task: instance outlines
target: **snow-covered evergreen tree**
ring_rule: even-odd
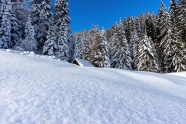
[[[44,44],[47,39],[47,36],[50,24],[52,14],[51,11],[52,7],[51,6],[51,0],[32,0],[30,1],[31,5],[31,16],[33,21],[32,22],[33,25],[36,33],[36,36],[35,37],[38,43],[38,48],[41,52],[43,48],[43,46]]]
[[[153,14],[150,14],[147,10],[145,17],[145,25],[146,31],[148,36],[152,38],[153,41],[156,41],[157,37],[155,36],[157,36],[156,31],[156,17],[153,12]]]
[[[184,41],[184,31],[185,33],[184,28],[186,26],[182,24],[186,22],[182,22],[182,18],[184,21],[184,19],[183,15],[185,10],[182,10],[181,8],[182,12],[180,12],[180,9],[178,6],[175,0],[172,0],[171,3],[169,10],[171,23],[172,27],[172,33],[174,34],[175,38],[174,40],[175,42],[172,46],[173,55],[172,60],[173,67],[172,71],[176,72],[179,71],[185,71],[186,69],[186,63],[185,65],[186,61],[185,57],[186,55]]]
[[[120,19],[120,24],[118,26],[119,30],[118,28],[118,40],[120,47],[120,54],[119,63],[116,64],[116,68],[131,70],[132,69],[131,64],[132,60],[131,59],[131,54],[130,54],[128,42],[126,38],[125,33],[124,26],[121,20]]]
[[[164,62],[164,54],[165,54],[167,53],[163,53],[164,49],[164,46],[160,45],[164,42],[166,41],[164,40],[168,40],[164,38],[165,36],[166,34],[167,36],[167,32],[170,27],[170,23],[167,21],[169,21],[168,18],[169,14],[166,11],[165,5],[161,2],[161,6],[157,17],[157,30],[158,34],[157,32],[158,40],[159,40],[156,44],[159,57],[157,58],[160,60],[160,64],[161,70],[163,73],[165,70],[165,66],[166,66]]]
[[[54,16],[55,20],[54,22],[56,26],[56,32],[57,40],[58,40],[60,33],[59,35],[60,29],[60,27],[62,23],[66,23],[67,25],[65,26],[69,26],[70,22],[69,11],[70,11],[69,9],[69,5],[68,0],[56,0],[55,3],[55,14]]]
[[[119,62],[120,54],[120,45],[118,41],[118,34],[117,36],[118,28],[117,29],[118,25],[119,24],[115,25],[112,31],[113,31],[113,34],[111,38],[110,49],[110,56],[111,64],[111,68],[116,68],[117,63]]]
[[[84,42],[84,46],[83,55],[83,59],[87,60],[91,62],[92,58],[92,54],[93,54],[91,50],[91,43],[89,42]]]
[[[169,12],[170,18],[172,25],[172,27],[173,31],[172,29],[173,34],[177,35],[176,37],[179,39],[179,35],[176,34],[178,34],[178,29],[177,29],[179,21],[178,23],[179,19],[178,21],[178,6],[175,0],[171,0],[171,5],[170,3]]]
[[[173,57],[173,61],[172,59],[173,65],[174,68],[173,69],[174,72],[179,72],[186,71],[186,56],[185,51],[186,53],[185,48],[183,42],[177,41],[176,42],[173,46],[173,52],[174,50]]]
[[[110,63],[108,53],[107,43],[105,35],[105,31],[104,30],[102,31],[99,30],[98,27],[93,27],[92,32],[92,37],[91,52],[92,53],[91,56],[91,60],[90,60],[92,63],[93,64],[97,67],[110,67]]]
[[[56,0],[55,7],[55,19],[56,31],[60,33],[59,34],[57,33],[58,50],[57,55],[59,58],[65,61],[68,61],[70,56],[69,55],[69,42],[68,44],[69,38],[68,39],[69,33],[68,35],[69,31],[69,26],[70,22],[69,13],[69,7],[68,0]]]
[[[91,40],[91,35],[90,31],[81,31],[83,32],[75,33],[74,35],[75,45],[74,54],[74,58],[77,58],[89,60],[86,58],[90,58],[88,56],[90,55],[88,51]]]
[[[133,69],[136,70],[137,70],[137,66],[139,62],[138,59],[139,55],[140,55],[139,51],[140,45],[139,47],[140,39],[138,35],[137,30],[134,30],[132,34],[132,37],[131,37],[133,41],[134,45],[133,46]]]
[[[25,26],[25,39],[22,41],[21,46],[24,50],[29,51],[37,51],[37,42],[35,38],[35,31],[33,26],[31,22],[31,18],[29,15]]]
[[[70,30],[68,38],[69,42],[69,54],[70,58],[69,56],[69,62],[73,62],[74,58],[75,48],[75,39],[70,29],[69,32]]]
[[[155,49],[153,45],[153,43],[151,39],[151,38],[148,37],[147,34],[145,34],[143,39],[140,44],[140,48],[139,50],[140,54],[138,58],[138,62],[139,60],[137,67],[139,71],[144,71],[155,72],[159,72],[159,66],[155,57],[154,49]]]
[[[173,60],[172,62],[174,52],[173,47],[173,45],[178,41],[174,40],[176,39],[174,35],[171,30],[172,29],[168,29],[167,34],[165,35],[161,41],[161,44],[160,45],[163,49],[162,57],[163,63],[163,72],[168,73],[173,71]]]
[[[2,15],[1,14],[2,20],[1,18],[0,34],[0,48],[6,48],[4,49],[11,48],[13,47],[13,44],[11,40],[11,24],[12,8],[11,1],[9,0],[1,0],[1,9],[3,9],[3,11],[1,11]]]
[[[25,1],[24,3],[24,0],[12,0],[12,9],[14,18],[13,18],[11,22],[12,22],[12,29],[15,27],[16,30],[11,30],[14,32],[15,32],[15,36],[17,37],[18,35],[18,41],[17,39],[15,44],[14,42],[15,47],[20,46],[21,40],[25,38],[25,33],[24,28],[25,30],[25,24],[26,24],[29,13],[29,11],[24,5]],[[16,20],[15,22],[13,21]]]
[[[82,37],[75,37],[75,49],[74,58],[78,58],[82,59],[83,57],[82,58],[83,54],[82,56],[83,52],[83,42],[81,38]]]
[[[21,32],[19,32],[19,28],[21,27],[20,23],[17,17],[16,18],[16,14],[13,10],[12,12],[11,21],[11,41],[12,41],[14,46],[19,46],[20,44],[21,36]]]
[[[132,62],[129,50],[129,48],[127,40],[125,34],[124,26],[121,20],[120,19],[120,24],[116,24],[116,25],[113,30],[113,35],[111,39],[110,51],[111,67],[114,68],[124,69],[127,70],[132,69],[131,66],[131,62]]]
[[[178,12],[178,28],[179,34],[181,38],[181,40],[180,38],[181,42],[183,42],[186,48],[186,0],[179,0],[178,3],[179,3]]]
[[[102,51],[104,55],[103,63],[103,67],[110,67],[111,62],[110,61],[109,54],[108,45],[106,37],[106,33],[105,30],[102,30],[101,33],[101,44],[103,51]]]
[[[44,45],[43,50],[43,54],[45,55],[54,56],[57,49],[56,39],[55,34],[55,28],[52,22],[50,25],[50,26],[47,37],[47,40]]]
[[[60,33],[57,45],[58,47],[57,54],[56,52],[57,56],[57,57],[61,58],[60,59],[65,61],[68,62],[70,56],[69,55],[69,50],[68,35],[68,25],[65,23],[61,23],[60,29]]]

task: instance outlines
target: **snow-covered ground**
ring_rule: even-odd
[[[170,74],[159,74],[143,72],[126,71],[122,70],[114,69],[86,68],[62,62],[52,57],[44,57],[36,56],[34,53],[30,54],[16,53],[0,50],[0,124],[62,124],[186,124],[186,72]]]

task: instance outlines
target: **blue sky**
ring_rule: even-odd
[[[71,24],[71,28],[73,32],[79,32],[83,30],[90,30],[93,24],[97,25],[101,28],[103,27],[106,29],[113,25],[121,18],[132,16],[138,16],[142,13],[144,15],[147,9],[150,13],[155,12],[155,14],[157,14],[160,7],[160,5],[161,1],[165,4],[167,8],[168,8],[170,4],[170,0],[74,0],[69,0],[70,4],[70,10]],[[55,1],[56,0],[52,0],[54,4]]]
[[[170,4],[170,0],[70,0],[70,16],[72,20],[71,23],[71,27],[73,32],[78,32],[83,30],[87,30],[91,29],[92,25],[92,24],[99,25],[100,28],[104,27],[106,29],[113,25],[114,24],[121,18],[132,16],[138,16],[142,13],[145,13],[147,9],[150,13],[155,12],[155,14],[157,14],[160,7],[160,2],[163,1],[163,2],[167,7],[168,8]]]

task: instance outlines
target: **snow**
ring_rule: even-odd
[[[80,66],[85,67],[94,67],[91,63],[83,59],[75,58],[76,59],[73,61],[77,61]]]
[[[186,72],[171,74],[161,74],[142,72],[138,72],[115,69],[103,68],[105,69],[97,68],[80,68],[72,64],[69,64],[56,59],[40,56],[33,53],[31,54],[23,55],[19,52],[0,50],[0,124],[13,124],[17,123],[22,124],[30,124],[34,123],[39,124],[186,124]]]

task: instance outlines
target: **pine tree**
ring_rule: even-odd
[[[10,22],[11,20],[11,41],[12,41],[14,46],[19,46],[20,44],[21,36],[21,32],[19,32],[19,28],[21,27],[20,24],[19,20],[18,20],[14,11],[12,11],[12,14]]]
[[[170,35],[168,33],[169,28],[171,28],[170,19],[169,20],[169,15],[166,11],[166,9],[165,5],[161,2],[161,7],[158,14],[157,18],[158,18],[157,20],[158,24],[157,22],[158,26],[157,24],[158,28],[157,26],[158,34],[157,33],[158,37],[159,41],[160,39],[160,43],[158,43],[158,47],[157,48],[159,57],[158,58],[160,62],[161,70],[163,72],[168,71],[167,68],[167,64],[169,63],[163,61],[166,61],[164,60],[167,53],[164,53],[164,51],[166,48],[164,47],[167,47],[162,44],[166,44],[168,43],[164,43],[167,42],[168,39],[166,38],[171,38],[166,36]],[[171,45],[171,44],[167,44],[169,45]],[[156,45],[157,47],[157,44]]]
[[[94,65],[97,67],[101,67],[102,66],[101,63],[102,59],[101,61],[102,57],[101,59],[102,54],[101,52],[102,48],[99,47],[101,47],[100,45],[101,41],[101,37],[99,28],[97,26],[93,26],[91,32],[91,42],[90,49],[91,53],[90,55],[90,59],[89,61]]]
[[[132,60],[131,59],[131,54],[130,54],[128,42],[126,38],[125,33],[124,26],[121,20],[120,19],[120,24],[118,26],[119,30],[118,31],[118,39],[120,50],[120,55],[119,62],[116,66],[116,68],[124,69],[129,70],[130,70],[132,69],[131,64]]]
[[[129,48],[127,40],[125,34],[124,26],[121,20],[120,19],[120,24],[116,24],[113,35],[111,39],[112,41],[110,54],[111,56],[111,66],[112,68],[116,68],[128,70],[132,69],[131,66],[131,62],[132,62],[129,50]]]
[[[186,21],[186,1],[184,0],[179,0],[178,3],[179,3],[178,12],[178,28],[179,34],[181,38],[180,40],[185,44],[185,48],[186,46],[186,23],[185,25]]]
[[[1,14],[2,19],[1,20],[0,35],[0,48],[6,48],[4,49],[11,48],[13,47],[13,43],[11,41],[11,24],[12,8],[11,1],[9,0],[2,0],[1,3],[1,9],[3,9],[3,11],[1,11],[2,15]]]
[[[172,27],[172,31],[174,35],[175,34],[178,40],[179,39],[180,39],[179,35],[178,34],[178,28],[177,30],[178,26],[178,22],[179,24],[178,19],[178,6],[175,0],[171,0],[171,2],[169,10],[170,19]]]
[[[45,43],[43,49],[43,54],[45,55],[54,56],[57,49],[56,41],[55,32],[55,28],[53,24],[51,23],[48,33],[47,37],[47,41]]]
[[[90,61],[92,57],[91,46],[92,37],[91,34],[93,32],[89,31],[83,31],[82,40],[82,51],[81,49],[82,53],[82,58],[86,60]]]
[[[132,33],[132,39],[134,44],[133,47],[133,52],[134,50],[133,55],[133,69],[136,70],[137,70],[137,66],[139,62],[138,58],[140,54],[139,51],[140,45],[139,47],[140,40],[138,35],[137,30],[133,30],[135,31]]]
[[[172,71],[176,72],[181,71],[185,71],[186,69],[185,65],[186,66],[185,62],[186,64],[186,58],[185,60],[186,55],[184,43],[184,37],[183,33],[184,31],[182,27],[182,26],[184,27],[182,23],[183,23],[182,20],[182,13],[181,15],[180,10],[176,2],[174,1],[176,0],[172,0],[171,3],[169,10],[171,23],[172,23],[172,32],[175,36],[175,42],[172,46],[173,55],[172,59],[172,63],[173,67]]]
[[[174,40],[176,39],[174,35],[171,30],[172,29],[168,29],[167,33],[163,38],[161,41],[161,44],[160,45],[163,49],[162,57],[163,65],[163,71],[164,73],[168,73],[173,71],[173,55],[174,53],[173,49],[173,45],[178,41]]]
[[[86,56],[86,50],[85,50],[89,45],[91,41],[91,35],[90,31],[83,31],[79,33],[75,33],[74,35],[75,45],[75,49],[74,58],[86,59],[84,58],[88,57],[88,53]]]
[[[69,54],[70,58],[69,56],[69,62],[73,62],[74,58],[75,48],[75,40],[73,35],[70,29],[69,32],[70,30],[68,38],[69,37],[68,39],[69,41]]]
[[[91,50],[91,43],[89,42],[85,42],[84,45],[83,55],[83,59],[87,60],[91,62],[92,58],[93,55],[91,54],[93,54]]]
[[[77,36],[77,35],[78,34],[74,35],[75,39],[75,49],[74,58],[78,58],[82,59],[83,57],[82,53],[83,55],[83,44],[82,37]]]
[[[47,39],[47,35],[49,28],[52,15],[51,10],[52,9],[51,4],[51,0],[31,0],[31,16],[33,19],[32,23],[34,27],[36,34],[36,36],[35,37],[38,43],[38,49],[41,51],[45,42]]]
[[[111,68],[116,68],[117,63],[119,62],[120,54],[120,45],[118,41],[119,41],[117,31],[118,33],[118,23],[113,29],[113,34],[111,38],[110,51],[110,56],[111,64]]]
[[[105,30],[102,30],[101,35],[101,44],[103,51],[102,51],[104,55],[103,62],[102,66],[103,64],[103,67],[110,67],[110,61],[109,54],[108,45],[106,37],[106,33]]]
[[[152,38],[153,42],[154,41],[158,38],[155,37],[157,36],[156,29],[156,18],[154,14],[155,13],[151,14],[147,11],[145,17],[145,25],[146,31],[148,36]]]
[[[25,26],[25,36],[26,36],[24,40],[22,41],[21,46],[24,50],[29,51],[37,51],[37,42],[35,38],[35,31],[33,26],[31,22],[31,18],[29,15]]]
[[[166,11],[165,5],[162,3],[161,2],[161,7],[158,14],[158,26],[160,30],[160,34],[161,32],[160,36],[161,38],[165,36],[167,32],[167,29],[171,27],[168,26],[171,26],[168,21],[168,16],[169,16],[167,12]]]
[[[104,30],[102,31],[99,30],[98,27],[94,27],[92,30],[92,38],[91,51],[92,55],[91,53],[92,56],[90,57],[92,57],[90,61],[97,67],[109,67],[110,65],[109,56],[108,58],[108,53],[107,42],[105,36],[105,32]]]
[[[69,58],[69,51],[68,36],[68,28],[67,24],[63,23],[61,23],[60,29],[60,33],[57,46],[58,46],[58,49],[56,55],[57,53],[57,57],[61,58],[60,59],[65,61],[68,62]]]
[[[56,29],[57,33],[59,31],[60,34],[57,34],[58,47],[58,51],[57,54],[59,58],[65,61],[68,61],[70,56],[69,56],[68,35],[69,37],[68,31],[69,33],[69,26],[70,22],[69,13],[69,7],[68,0],[56,0],[55,7],[55,21]],[[59,25],[59,29],[58,27]]]
[[[137,67],[139,71],[146,71],[153,72],[157,72],[159,71],[159,67],[157,61],[155,57],[155,53],[153,43],[151,39],[151,38],[148,37],[146,33],[145,33],[144,37],[140,44],[140,48],[139,50],[140,54],[138,58],[139,63],[138,63]]]
[[[66,23],[68,27],[70,23],[69,11],[70,11],[69,9],[69,5],[68,0],[56,0],[55,5],[55,14],[54,16],[55,20],[54,22],[56,27],[56,31],[57,41],[58,39],[60,34],[59,33],[60,31],[60,27],[62,23]]]
[[[4,11],[5,6],[4,8],[5,5],[2,0],[0,2],[0,29],[1,27],[2,16]]]
[[[173,64],[174,68],[173,71],[175,72],[179,72],[186,71],[186,55],[184,49],[185,51],[185,48],[182,42],[176,41],[176,42],[173,47],[174,54],[173,57]]]
[[[24,0],[12,0],[12,5],[13,17],[11,23],[12,21],[11,25],[12,23],[12,29],[14,29],[10,32],[16,32],[14,33],[16,38],[15,37],[15,42],[14,43],[15,47],[13,48],[18,47],[19,47],[21,43],[21,40],[25,38],[25,33],[24,28],[25,30],[25,24],[26,24],[29,13],[28,9],[26,7],[25,9],[24,2],[25,4]],[[13,39],[14,37],[10,38]],[[18,40],[17,38],[18,36]]]

